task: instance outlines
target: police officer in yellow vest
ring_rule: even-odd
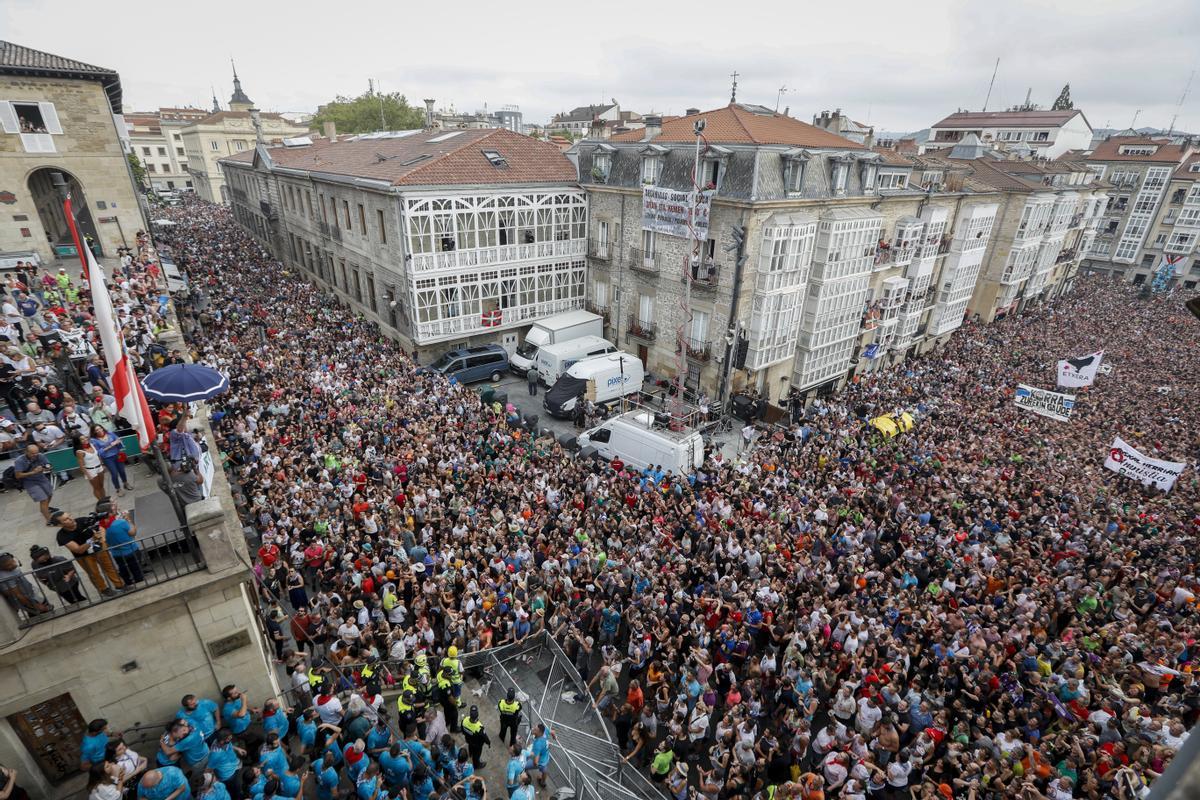
[[[441,661],[441,669],[445,670],[451,682],[453,695],[458,705],[462,707],[463,703],[461,698],[461,694],[463,679],[461,662],[458,658],[458,651],[456,645],[450,645],[447,651],[447,655]]]
[[[516,692],[515,688],[509,688],[506,697],[498,702],[498,708],[500,720],[500,727],[499,738],[503,743],[506,732],[510,732],[509,746],[516,744],[517,733],[521,718],[522,705],[516,698]]]
[[[488,735],[483,729],[483,724],[479,719],[478,706],[471,706],[469,716],[460,723],[465,738],[472,763],[476,770],[487,766],[480,760],[484,744],[490,745],[490,739]]]
[[[444,667],[438,670],[434,695],[437,701],[442,706],[447,729],[452,732],[458,730],[459,725],[457,701],[453,694],[453,684]]]
[[[416,669],[418,676],[423,675],[429,680],[431,672],[428,662],[427,654],[422,650],[417,652],[415,659]]]
[[[404,690],[397,700],[398,718],[398,725],[405,738],[409,738],[416,721],[415,709],[413,703],[413,692]]]

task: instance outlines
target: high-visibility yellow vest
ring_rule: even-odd
[[[412,711],[413,707],[411,704],[405,702],[402,696],[397,699],[397,705],[398,711],[402,714],[404,714]]]
[[[452,681],[456,683],[461,682],[461,666],[459,660],[456,658],[445,657],[441,663],[441,668],[448,671],[450,673]]]
[[[451,680],[445,676],[444,671],[439,671],[437,678],[437,685],[439,689],[445,690],[451,688],[452,684]]]
[[[519,701],[512,701],[511,703],[505,699],[499,701],[498,708],[501,714],[508,715],[512,715],[517,713],[520,711],[521,705]]]
[[[371,666],[368,665],[363,667],[360,674],[364,681],[370,680],[374,676],[375,672]]]
[[[471,734],[477,734],[482,731],[483,725],[481,721],[468,718],[462,721],[461,724],[462,728],[467,732]]]

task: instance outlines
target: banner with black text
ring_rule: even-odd
[[[1018,384],[1014,397],[1015,403],[1018,407],[1046,417],[1061,421],[1067,421],[1075,403],[1075,396],[1045,390],[1022,384]]]
[[[1176,480],[1186,467],[1186,463],[1165,461],[1146,456],[1118,436],[1114,440],[1104,465],[1108,469],[1147,485],[1153,485],[1168,492],[1173,486]]]

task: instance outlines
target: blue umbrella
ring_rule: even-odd
[[[180,402],[190,402],[207,400],[228,390],[229,386],[227,377],[216,370],[200,364],[173,364],[154,370],[141,381],[146,397],[150,400],[163,403]]]

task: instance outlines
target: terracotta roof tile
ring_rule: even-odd
[[[1173,179],[1180,180],[1189,180],[1193,181],[1200,180],[1200,172],[1193,172],[1192,167],[1200,164],[1200,152],[1192,154],[1173,174]]]
[[[463,130],[448,139],[432,141],[446,135],[445,130],[419,131],[406,136],[391,138],[340,137],[336,142],[316,138],[310,146],[268,148],[268,154],[277,166],[305,171],[379,180],[394,185],[448,185],[514,183],[575,183],[577,179],[575,168],[554,143],[541,141],[503,129]],[[247,151],[221,160],[246,164],[254,159],[254,151]],[[494,166],[484,154],[484,150],[497,151],[508,164],[504,167]]]
[[[1114,137],[1101,141],[1087,157],[1087,161],[1129,161],[1138,162],[1181,163],[1189,149],[1183,145],[1174,145],[1164,140],[1143,136]],[[1119,152],[1120,148],[1127,145],[1157,146],[1157,150],[1152,155],[1125,154]]]
[[[695,119],[704,118],[706,125],[703,136],[711,144],[772,144],[814,148],[845,149],[866,149],[863,145],[794,118],[773,112],[757,113],[740,104],[731,104],[725,107],[693,115],[663,120],[661,133],[649,141],[660,142],[694,142],[693,123]],[[645,129],[638,129],[612,136],[610,142],[640,142],[644,140]]]

